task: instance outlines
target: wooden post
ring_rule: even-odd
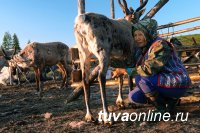
[[[181,25],[187,23],[193,22],[199,20],[200,20],[200,16],[198,17],[197,17],[189,19],[176,22],[163,25],[161,25],[157,28],[159,29],[162,29],[171,27]]]
[[[85,0],[78,0],[78,15],[85,13]]]
[[[70,49],[71,53],[71,60],[75,61],[78,60],[79,60],[79,53],[78,48],[72,48]]]
[[[164,5],[170,0],[160,0],[149,12],[145,15],[143,19],[150,18],[152,18]]]
[[[180,30],[172,32],[161,34],[158,35],[161,37],[168,36],[176,34],[178,34],[191,31],[200,29],[200,26],[196,26],[196,27],[189,28],[182,30]]]
[[[114,4],[114,0],[110,0],[110,4],[111,12],[111,18],[113,18],[114,20],[115,16]]]

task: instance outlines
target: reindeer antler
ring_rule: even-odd
[[[6,60],[8,60],[12,59],[16,52],[16,47],[14,47],[14,50],[11,56],[8,56],[6,52],[3,47],[2,45],[1,48],[3,55],[4,56]]]
[[[143,3],[143,0],[140,0],[140,5],[136,10],[137,13],[139,11],[147,4],[148,0],[145,0]]]
[[[4,56],[6,60],[10,60],[11,59],[6,53],[2,45],[1,48],[3,55]]]
[[[122,5],[121,0],[117,0],[119,1],[118,2],[123,11],[125,15],[127,15],[131,14],[131,11],[128,9],[126,0],[122,0],[123,2],[123,3]]]
[[[16,53],[16,47],[14,45],[14,50],[11,56],[12,59],[13,57]]]
[[[143,9],[146,4],[147,4],[148,0],[142,1],[144,0],[140,0],[140,6],[135,10],[131,7],[128,9],[126,0],[122,0],[123,2],[123,3],[122,5],[121,0],[117,0],[119,1],[118,2],[123,11],[125,15],[125,16],[124,18],[129,21],[132,21],[130,22],[135,23],[139,21],[139,19],[143,13],[144,13],[145,9]]]

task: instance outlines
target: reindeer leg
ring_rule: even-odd
[[[133,76],[128,75],[128,79],[129,91],[130,93],[133,89],[133,80],[132,82]]]
[[[98,58],[99,60],[99,64],[100,68],[98,78],[100,86],[101,96],[101,98],[103,106],[103,116],[104,116],[103,118],[104,124],[108,124],[112,125],[113,121],[110,115],[109,114],[107,103],[106,96],[105,86],[106,82],[106,73],[108,69],[109,63],[109,58],[107,57],[110,57],[108,53],[107,53],[103,50],[98,52],[100,53],[98,54],[100,54]]]
[[[38,75],[38,69],[36,68],[34,68],[35,76],[36,85],[36,89],[39,93],[39,81],[38,77],[39,73]]]
[[[41,72],[39,68],[34,68],[35,73],[35,77],[37,86],[37,90],[39,93],[39,97],[42,97],[42,89],[43,91],[41,80],[40,81]],[[42,69],[41,68],[41,70],[42,70]]]
[[[38,77],[39,81],[39,96],[42,97],[43,95],[43,86],[44,88],[43,83],[45,81],[41,81],[40,77],[41,77],[42,72],[43,68],[39,68],[41,69],[38,68],[39,75]],[[46,74],[46,73],[45,72],[45,74]]]
[[[67,65],[66,61],[63,62],[63,66],[65,73],[65,78],[63,79],[64,85],[67,89],[68,85],[67,73],[68,75],[67,70]]]
[[[123,100],[122,92],[123,80],[123,75],[121,75],[118,77],[119,87],[119,91],[118,96],[116,101],[116,105],[121,109],[124,109],[125,107]]]
[[[89,82],[90,66],[90,56],[85,54],[88,54],[86,53],[82,52],[78,53],[82,56],[78,56],[80,57],[80,61],[82,73],[82,81],[84,92],[85,103],[86,107],[86,111],[85,120],[88,122],[95,122],[95,120],[92,115],[90,108],[90,86]]]
[[[66,80],[67,76],[66,71],[62,64],[60,63],[56,66],[58,66],[62,73],[62,74],[63,81],[60,87],[60,89],[63,89],[66,83]]]
[[[56,83],[56,79],[55,70],[52,70],[51,68],[51,70],[53,74],[53,77],[52,75],[54,82],[55,83]]]
[[[9,77],[10,85],[13,85],[13,78],[12,69],[14,68],[10,67],[9,68]]]
[[[18,68],[16,68],[16,72],[18,83],[18,85],[21,85],[20,79],[21,81],[21,75]]]

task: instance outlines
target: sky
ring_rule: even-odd
[[[77,4],[77,0],[0,0],[0,44],[2,44],[4,33],[9,32],[12,36],[15,32],[18,37],[20,44],[21,48],[24,48],[29,40],[32,42],[34,41],[39,42],[46,42],[59,41],[64,43],[71,47],[75,45],[74,28],[74,21],[78,11]],[[153,18],[157,20],[159,25],[167,24],[173,22],[175,22],[187,19],[200,16],[200,10],[199,6],[200,4],[200,0],[170,0]],[[85,0],[86,12],[93,12],[101,14],[111,18],[110,7],[110,0]],[[200,20],[191,23],[178,26],[160,31],[160,33],[165,33],[192,27],[196,26],[200,26]],[[114,0],[115,4],[115,18],[123,18],[124,15],[117,1],[118,0]],[[146,10],[144,14],[145,15],[159,0],[149,0],[146,6]],[[135,10],[139,5],[139,0],[127,0],[128,7],[132,6]],[[195,31],[189,32],[178,35],[193,34],[200,34],[200,29]]]

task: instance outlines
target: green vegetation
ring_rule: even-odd
[[[197,44],[200,44],[200,34],[192,34],[190,35],[176,36],[181,42],[183,45],[192,45],[194,42],[192,39],[193,36],[195,39]]]
[[[19,40],[16,34],[14,33],[13,37],[10,36],[12,35],[8,32],[5,32],[3,39],[2,46],[4,49],[8,50],[13,48],[14,46],[17,50],[21,50],[19,42]]]
[[[14,46],[17,50],[21,50],[21,49],[19,45],[19,40],[16,34],[14,33],[12,40],[13,39],[12,43],[13,42],[12,46],[13,44],[13,48]]]
[[[3,48],[7,50],[11,48],[12,48],[12,38],[10,33],[9,32],[5,32],[3,39],[3,43],[2,44]]]

